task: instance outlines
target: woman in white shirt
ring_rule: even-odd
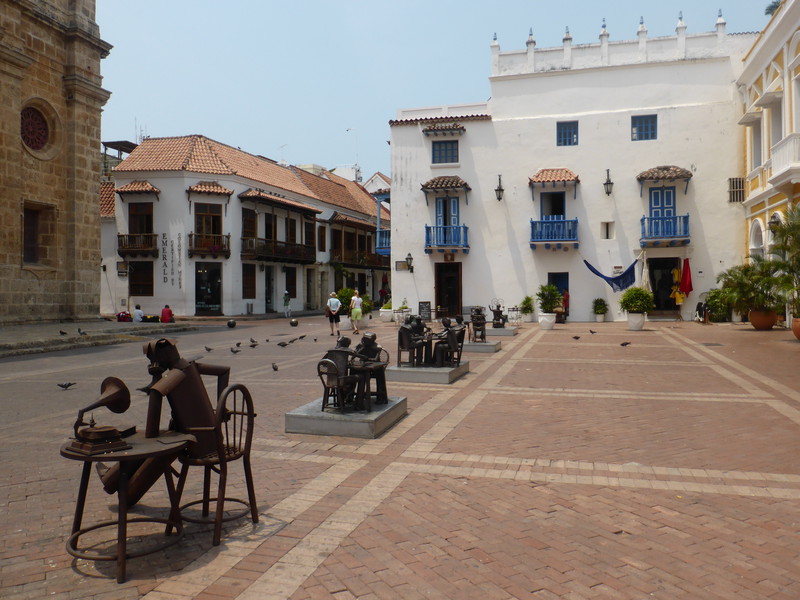
[[[339,314],[342,304],[339,300],[335,292],[331,292],[329,299],[327,302],[326,313],[329,319],[331,331],[331,336],[338,335],[339,333],[338,325],[340,321],[340,316]]]
[[[363,300],[359,295],[358,290],[354,290],[350,305],[350,318],[353,325],[354,334],[359,334],[359,329],[360,321],[362,317],[362,306]]]

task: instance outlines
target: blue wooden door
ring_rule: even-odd
[[[670,187],[651,188],[649,196],[649,206],[650,228],[649,235],[652,237],[673,236],[675,232],[675,186]]]

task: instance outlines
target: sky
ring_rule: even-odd
[[[142,136],[161,137],[200,134],[251,153],[296,165],[312,163],[329,168],[359,164],[365,180],[378,170],[390,176],[389,120],[396,118],[398,109],[482,102],[489,99],[490,45],[495,32],[502,51],[523,50],[531,27],[538,48],[560,46],[567,26],[575,44],[597,43],[604,17],[611,41],[634,39],[642,16],[650,37],[673,35],[681,10],[688,34],[712,31],[720,8],[727,23],[727,33],[759,31],[769,22],[763,11],[769,0],[614,0],[563,0],[556,2],[537,0],[338,0],[224,0],[97,0],[97,19],[102,39],[115,46],[102,64],[103,87],[113,93],[103,112],[102,141],[139,141]]]

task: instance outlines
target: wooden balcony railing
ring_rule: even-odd
[[[382,255],[389,255],[391,250],[391,230],[385,229],[387,230],[378,230],[376,240],[376,253]]]
[[[188,236],[188,253],[189,257],[198,256],[204,257],[209,255],[214,257],[222,256],[229,259],[231,253],[230,244],[230,234],[200,234],[190,233]]]
[[[288,262],[310,264],[316,260],[316,250],[314,246],[275,240],[268,240],[264,238],[242,238],[242,248],[241,255],[243,259],[255,260]]]
[[[388,257],[380,254],[369,252],[352,250],[334,249],[330,253],[330,258],[331,262],[339,262],[346,266],[372,268],[377,267],[388,267]]]
[[[149,233],[144,234],[118,234],[118,254],[124,258],[136,256],[147,256],[158,257],[158,238],[157,234]]]

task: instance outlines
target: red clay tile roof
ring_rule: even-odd
[[[322,175],[316,175],[300,168],[292,167],[296,174],[311,191],[320,199],[330,204],[362,214],[368,217],[376,217],[377,205],[375,198],[361,185],[323,169]],[[389,222],[390,213],[384,207],[381,214],[382,221]]]
[[[215,181],[202,181],[197,184],[190,186],[187,190],[188,192],[206,194],[213,194],[230,196],[235,191],[224,187]]]
[[[100,182],[100,217],[115,217],[115,198],[116,198],[114,189],[115,185],[114,182]]]
[[[580,183],[579,177],[569,169],[563,168],[549,168],[547,169],[540,169],[533,177],[529,178],[530,184],[556,182],[571,182]]]
[[[376,172],[376,175],[385,181],[387,185],[391,185],[391,179],[380,171]]]
[[[372,196],[385,195],[390,195],[392,189],[388,188],[382,188],[373,192]]]
[[[412,125],[423,123],[428,123],[447,122],[451,123],[455,121],[468,121],[491,120],[491,115],[487,114],[481,114],[477,115],[454,116],[432,117],[426,117],[396,120],[389,120],[389,126]]]
[[[329,221],[332,223],[339,223],[361,228],[373,230],[376,228],[376,223],[342,214],[337,212],[334,212]]]
[[[136,180],[115,189],[115,192],[120,193],[143,193],[150,193],[159,194],[160,190],[154,186],[149,182],[145,180]]]
[[[454,122],[436,122],[422,129],[425,134],[441,132],[458,132],[463,133],[467,130],[464,126]]]
[[[280,197],[258,189],[250,188],[248,190],[239,194],[238,197],[243,200],[248,200],[261,201],[268,204],[284,206],[301,210],[305,212],[321,213],[322,211],[295,201]]]
[[[692,179],[692,174],[689,170],[673,165],[667,165],[665,166],[660,166],[649,169],[637,175],[637,181],[643,181],[684,180]]]
[[[458,189],[471,190],[468,184],[459,177],[457,176],[439,176],[441,177],[436,177],[421,185],[421,190],[432,191],[454,189]]]
[[[291,169],[279,165],[271,160],[245,152],[200,135],[163,138],[147,138],[126,158],[114,169],[116,173],[150,171],[184,171],[217,175],[236,175],[282,189],[309,196],[309,190],[300,182]]]

